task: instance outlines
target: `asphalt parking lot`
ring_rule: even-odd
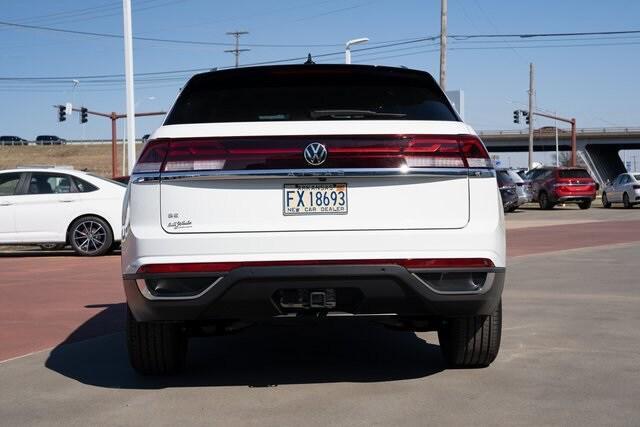
[[[258,326],[233,336],[192,340],[188,372],[165,380],[137,377],[128,365],[123,332],[124,297],[119,280],[118,255],[86,260],[64,252],[53,254],[25,249],[6,251],[0,257],[0,291],[3,295],[0,316],[0,425],[213,425],[440,425],[640,425],[640,416],[640,288],[637,265],[640,254],[640,210],[593,208],[585,212],[569,206],[551,211],[524,208],[508,216],[508,277],[504,297],[504,331],[500,356],[490,368],[474,370],[447,370],[440,356],[436,334],[397,332],[366,322],[327,321],[310,328],[280,323]]]

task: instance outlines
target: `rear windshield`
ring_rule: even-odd
[[[565,169],[563,170],[559,170],[559,174],[558,177],[561,178],[590,178],[589,174],[586,170],[582,169]]]
[[[514,183],[518,183],[523,182],[522,178],[520,176],[516,171],[512,170],[508,170],[508,173],[511,179]]]
[[[507,170],[499,170],[497,171],[496,172],[497,181],[499,185],[500,186],[504,186],[511,185],[515,184],[509,173]]]
[[[458,121],[456,114],[438,86],[428,73],[391,68],[328,66],[312,65],[310,66],[270,67],[216,72],[195,76],[185,87],[165,121],[165,125],[194,123],[327,120],[428,120]]]

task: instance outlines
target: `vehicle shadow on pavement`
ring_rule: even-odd
[[[77,329],[66,340],[51,351],[44,365],[49,369],[67,377],[89,385],[110,388],[141,389],[157,389],[169,387],[224,386],[272,387],[277,385],[340,382],[377,382],[421,378],[443,371],[445,367],[438,345],[430,344],[413,333],[393,331],[375,323],[359,319],[326,319],[322,321],[311,320],[296,324],[279,321],[252,327],[233,335],[190,339],[188,365],[183,374],[166,377],[144,377],[135,373],[129,365],[124,333],[118,332],[78,342],[78,337],[86,337],[106,322],[113,323],[114,314],[119,313],[124,317],[124,303],[109,306]]]
[[[72,250],[60,250],[50,251],[38,249],[22,249],[18,250],[8,249],[4,248],[0,248],[0,258],[18,257],[23,258],[34,257],[32,258],[43,257],[68,257],[81,258],[81,256],[77,254]],[[115,256],[120,256],[120,250],[118,249],[104,256],[104,257]]]

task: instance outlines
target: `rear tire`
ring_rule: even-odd
[[[84,256],[100,256],[105,254],[110,250],[113,243],[113,235],[110,227],[105,221],[98,217],[92,216],[88,216],[79,218],[73,222],[69,229],[69,242],[74,251],[79,255]]]
[[[578,205],[581,210],[585,210],[590,208],[591,206],[592,201],[590,200],[589,200],[582,202],[578,203]]]
[[[628,194],[625,192],[623,196],[623,204],[624,208],[629,209],[633,207],[633,206],[630,202]]]
[[[126,331],[128,352],[131,365],[137,372],[143,375],[165,375],[177,373],[184,369],[188,345],[188,338],[181,324],[177,323],[168,323],[138,322],[133,316],[128,306],[127,308]]]
[[[552,209],[555,205],[550,201],[547,193],[542,191],[539,195],[538,199],[539,201],[539,205],[541,209],[548,210]]]
[[[602,196],[602,204],[604,208],[610,208],[611,206],[611,202],[609,202],[607,197],[606,193],[603,193]]]
[[[475,316],[450,319],[448,323],[438,330],[438,335],[443,356],[448,366],[459,368],[477,368],[489,366],[495,359],[499,351],[501,336],[502,316],[501,301],[494,312],[487,316]]]

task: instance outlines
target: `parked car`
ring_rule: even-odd
[[[622,203],[625,208],[631,208],[636,204],[640,204],[640,173],[636,172],[632,173],[625,173],[618,175],[614,181],[604,186],[602,197],[602,203],[605,208],[611,207],[612,203]]]
[[[524,181],[516,169],[507,169],[497,169],[498,176],[501,173],[506,173],[510,178],[516,186],[516,192],[518,196],[518,207],[522,205],[531,201],[531,196],[530,185]]]
[[[524,180],[525,178],[525,176],[528,170],[527,168],[516,168],[514,169],[513,169],[518,175],[520,178]]]
[[[540,167],[530,170],[525,176],[525,182],[529,182],[533,200],[538,202],[541,209],[552,209],[557,203],[577,203],[580,209],[586,209],[590,208],[592,201],[596,198],[597,185],[586,169],[577,167]]]
[[[351,315],[368,317],[407,330],[437,330],[444,359],[453,367],[484,367],[491,363],[498,353],[501,330],[501,298],[505,268],[504,223],[494,170],[486,148],[471,127],[461,120],[434,79],[424,71],[379,66],[321,64],[238,68],[195,75],[184,87],[161,127],[153,133],[134,169],[125,201],[122,252],[123,282],[127,300],[127,337],[130,362],[137,371],[147,375],[174,372],[184,366],[188,339],[191,335],[220,334],[276,317],[291,321],[303,316],[321,321],[325,317]]]
[[[509,169],[509,173],[512,179],[516,185],[519,199],[519,206],[532,201],[531,189],[530,184],[524,181],[524,180],[516,170]]]
[[[15,145],[19,146],[22,145],[28,145],[28,141],[24,139],[17,136],[8,136],[4,135],[6,136],[0,136],[0,145],[8,145],[12,146]]]
[[[66,144],[66,140],[54,135],[40,135],[36,137],[36,144],[39,145],[57,145]]]
[[[76,170],[49,168],[27,168],[0,171],[0,244],[32,244],[53,249],[69,244],[79,255],[93,256],[102,255],[109,251],[114,243],[121,240],[121,209],[126,187],[119,183]]]
[[[130,177],[128,175],[125,175],[121,176],[113,177],[113,180],[125,185],[127,185],[129,182]]]
[[[513,212],[519,205],[519,198],[516,185],[507,169],[497,169],[496,174],[498,187],[500,191],[504,212]]]

